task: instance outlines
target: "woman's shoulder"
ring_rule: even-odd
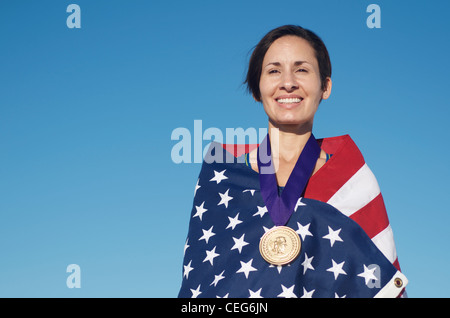
[[[317,140],[322,149],[328,154],[332,156],[337,156],[345,158],[353,158],[361,160],[364,160],[360,150],[356,144],[350,136],[350,135],[346,134],[346,135],[331,137],[322,138]]]

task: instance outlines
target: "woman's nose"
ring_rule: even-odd
[[[292,91],[298,88],[298,84],[296,82],[295,78],[293,74],[289,72],[290,73],[285,72],[282,77],[281,83],[281,87],[279,88],[283,89],[283,88],[287,91]]]

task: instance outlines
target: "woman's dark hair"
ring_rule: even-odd
[[[247,84],[248,91],[253,95],[256,100],[260,101],[261,97],[259,87],[260,78],[262,70],[262,62],[267,51],[274,41],[284,36],[290,35],[297,36],[306,40],[311,45],[315,52],[318,63],[322,87],[323,91],[326,87],[326,78],[331,76],[331,63],[327,49],[320,37],[310,30],[294,25],[285,25],[272,30],[265,35],[255,47],[250,58],[247,75],[244,84]]]

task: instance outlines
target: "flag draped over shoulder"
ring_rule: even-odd
[[[184,254],[182,284],[179,297],[352,297],[398,297],[408,282],[406,277],[400,272],[392,233],[378,184],[358,149],[348,135],[320,140],[321,148],[333,156],[320,170],[311,177],[303,196],[299,197],[291,217],[286,225],[295,230],[300,237],[302,244],[299,256],[288,265],[274,266],[264,261],[259,251],[259,242],[264,233],[274,226],[260,193],[259,175],[244,163],[239,153],[230,154],[222,145],[213,142],[204,161],[194,192],[194,199]]]
[[[305,197],[328,203],[360,225],[384,255],[400,270],[396,252],[392,228],[390,226],[384,202],[377,180],[365,162],[357,146],[349,135],[335,137],[321,140],[321,146],[324,151],[333,155],[329,162],[311,178],[305,193]]]

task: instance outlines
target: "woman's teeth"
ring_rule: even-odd
[[[302,98],[284,98],[276,100],[280,103],[288,104],[291,103],[298,103],[302,101]]]

